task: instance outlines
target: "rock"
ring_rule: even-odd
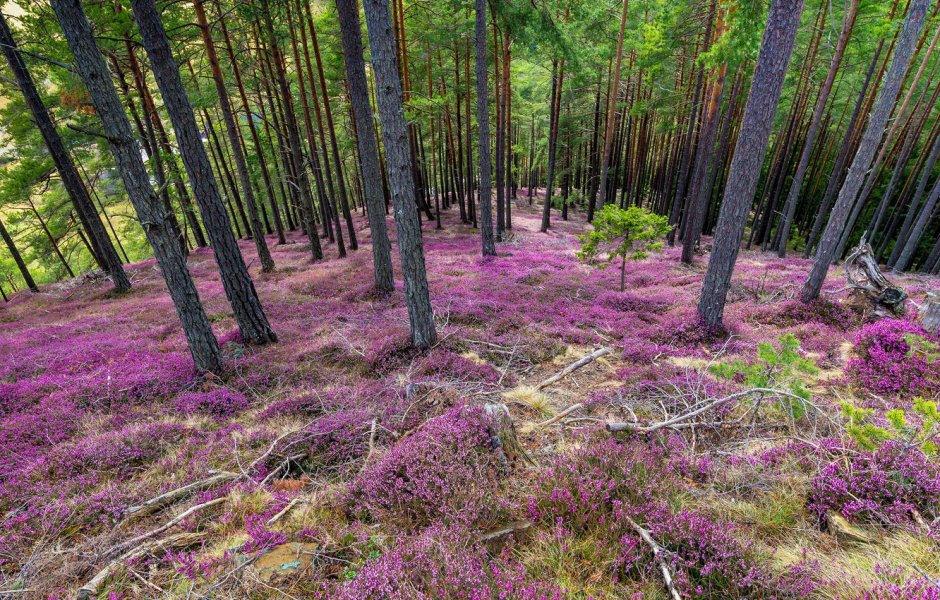
[[[252,566],[253,571],[262,582],[268,583],[277,578],[294,574],[302,571],[311,565],[318,547],[316,543],[290,542],[273,547],[256,560]]]

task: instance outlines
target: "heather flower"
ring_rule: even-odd
[[[175,401],[176,409],[185,414],[199,413],[219,418],[226,418],[231,417],[244,410],[248,407],[249,401],[242,393],[222,387],[206,392],[186,392],[178,396]]]
[[[438,518],[461,522],[474,522],[482,518],[489,509],[488,503],[495,484],[496,459],[490,448],[487,418],[480,407],[458,406],[428,421],[416,431],[398,442],[380,458],[368,466],[353,483],[350,497],[355,511],[363,511],[381,520],[396,520],[412,525],[427,523]]]
[[[831,510],[842,514],[845,518],[887,524],[910,524],[913,520],[913,510],[930,516],[935,511],[937,499],[940,495],[940,468],[917,448],[895,441],[887,441],[872,452],[860,452],[847,461],[840,458],[825,466],[813,482],[809,500],[809,508],[821,517]]]
[[[936,340],[926,334],[918,325],[904,320],[883,319],[864,327],[855,335],[854,358],[848,363],[847,374],[858,386],[876,393],[889,394],[912,394],[933,390],[940,386],[935,360],[915,351],[911,344],[920,339],[926,344],[932,344],[936,352]]]

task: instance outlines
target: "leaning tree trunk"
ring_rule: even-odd
[[[623,0],[616,52],[614,59],[614,67],[606,111],[606,122],[600,173],[600,189],[598,198],[589,198],[589,210],[588,221],[592,220],[594,212],[602,208],[607,201],[607,179],[610,163],[613,140],[613,133],[622,61],[622,52],[628,9],[628,0]]]
[[[384,0],[364,0],[364,9],[368,30],[378,105],[386,154],[387,168],[398,234],[398,242],[405,283],[405,293],[411,326],[412,342],[417,348],[429,348],[436,342],[437,337],[429,295],[421,232],[421,225],[416,202],[407,128],[404,116],[401,82],[396,63],[396,52],[388,3]],[[347,3],[355,4],[356,0],[337,0],[338,4]]]
[[[0,236],[3,240],[15,262],[28,288],[33,292],[38,292],[39,290],[26,264],[14,243],[14,241],[0,219]]]
[[[203,0],[194,0],[195,11],[205,48],[219,100],[221,110],[242,190],[247,207],[252,236],[259,256],[263,272],[272,272],[275,266],[266,242],[258,212],[246,159],[243,153],[237,124],[235,120],[228,92],[224,80],[204,8]]]
[[[0,46],[16,79],[19,88],[42,136],[70,199],[88,236],[91,245],[93,257],[102,269],[110,275],[117,291],[122,292],[131,289],[131,283],[123,269],[122,262],[102,224],[99,216],[68,152],[63,143],[41,98],[9,28],[5,17],[0,14]]]
[[[231,224],[223,204],[209,160],[202,142],[191,104],[184,87],[154,0],[132,0],[132,9],[159,88],[176,134],[179,151],[200,209],[221,275],[222,283],[245,342],[255,344],[274,342],[278,339],[267,319],[231,228]],[[256,234],[263,234],[258,223]]]
[[[140,149],[134,137],[119,96],[111,81],[107,66],[96,44],[93,31],[79,0],[50,0],[75,60],[76,67],[85,84],[103,127],[130,200],[134,206],[162,272],[184,330],[196,367],[204,371],[218,371],[221,366],[221,352],[176,239],[175,231],[171,226],[160,201],[150,183],[150,177],[140,155]]]
[[[784,206],[784,217],[779,238],[777,251],[779,258],[785,258],[787,245],[804,177],[806,173],[820,127],[824,110],[853,27],[856,19],[859,0],[848,0],[842,27],[826,78],[820,91],[796,171],[791,181],[787,199]]]
[[[926,202],[919,213],[917,220],[913,226],[897,262],[893,269],[895,273],[903,272],[909,265],[919,245],[921,239],[940,197],[940,178],[938,178]]]
[[[930,0],[912,0],[902,31],[895,48],[894,58],[886,76],[885,81],[873,108],[859,147],[820,241],[811,272],[803,288],[801,298],[805,303],[817,299],[839,243],[843,229],[885,130],[913,54]]]
[[[357,2],[353,0],[338,0],[337,5],[343,47],[349,97],[356,123],[366,124],[357,128],[357,137],[365,198],[371,233],[376,290],[384,293],[391,292],[394,288],[392,262],[384,206],[384,197],[376,136],[371,124],[373,117],[371,109],[363,55],[362,39]]]
[[[705,325],[712,328],[720,327],[732,273],[743,235],[748,211],[751,205],[765,155],[773,121],[793,47],[803,6],[803,0],[773,0],[745,108],[725,190],[715,234],[714,243],[698,305],[698,312]]]
[[[487,43],[486,12],[486,0],[475,0],[476,16],[475,26],[476,40],[476,68],[477,112],[480,160],[479,173],[480,180],[478,197],[481,223],[480,228],[482,236],[482,256],[494,256],[496,253],[493,230],[493,223],[491,211],[491,152],[489,136],[487,71],[486,47]]]

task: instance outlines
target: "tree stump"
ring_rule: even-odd
[[[845,275],[849,288],[853,289],[858,294],[864,297],[876,316],[882,317],[902,315],[904,311],[904,302],[908,294],[902,289],[892,284],[881,271],[874,256],[873,250],[866,240],[864,233],[859,243],[852,251],[846,259],[844,265]]]
[[[936,334],[940,328],[940,303],[936,294],[929,293],[926,300],[920,309],[919,323],[925,331],[932,334]]]

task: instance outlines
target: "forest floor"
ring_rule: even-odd
[[[538,215],[519,201],[513,214],[513,229],[494,259],[481,260],[479,234],[447,210],[442,231],[423,225],[428,274],[440,341],[427,353],[409,349],[407,316],[400,287],[389,299],[371,295],[371,258],[365,221],[357,217],[361,248],[340,261],[329,244],[325,261],[312,265],[300,233],[271,251],[278,270],[264,275],[255,261],[249,269],[280,342],[260,348],[241,345],[209,249],[192,252],[190,266],[227,358],[223,377],[196,378],[173,308],[153,260],[130,266],[134,290],[115,297],[106,281],[89,277],[64,282],[0,306],[0,597],[73,598],[81,587],[92,598],[754,598],[937,598],[940,566],[937,462],[910,436],[888,441],[892,409],[906,409],[911,432],[931,419],[912,410],[916,394],[933,393],[931,345],[917,374],[904,372],[906,362],[858,364],[861,331],[876,334],[846,299],[841,271],[832,270],[822,302],[807,308],[795,300],[811,261],[744,250],[737,264],[725,318],[730,335],[710,335],[697,325],[694,311],[707,257],[688,268],[679,261],[679,247],[627,265],[626,292],[619,292],[619,272],[586,265],[575,257],[583,220],[555,221],[549,234],[538,233]],[[897,277],[915,303],[940,286],[936,278]],[[539,383],[600,348],[610,352],[546,386]],[[605,422],[630,422],[632,429],[670,421],[649,431],[607,432]],[[844,401],[866,409],[847,422]],[[916,333],[915,325],[903,320],[896,328]]]

